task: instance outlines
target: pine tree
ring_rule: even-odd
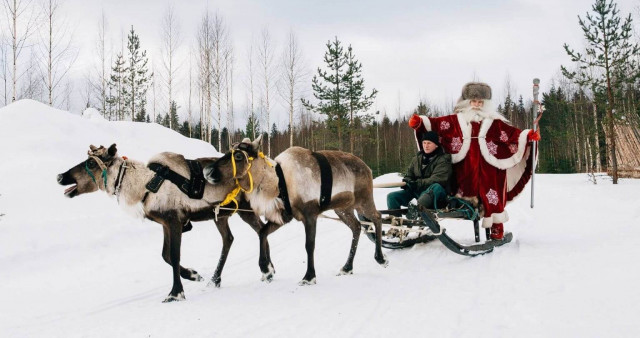
[[[572,50],[568,45],[564,44],[565,50],[577,67],[577,71],[571,72],[562,66],[562,71],[565,76],[582,86],[586,85],[591,88],[593,92],[606,91],[606,120],[608,141],[613,180],[613,184],[617,184],[618,178],[618,170],[616,154],[615,118],[616,102],[614,93],[621,89],[625,84],[634,82],[638,77],[638,63],[635,56],[640,52],[640,47],[632,41],[632,19],[630,14],[621,22],[621,17],[616,4],[611,0],[597,0],[591,7],[593,14],[587,12],[586,21],[579,17],[579,25],[583,31],[587,46],[584,54]]]
[[[317,73],[312,80],[312,88],[314,92],[314,96],[319,102],[315,105],[302,98],[303,105],[308,109],[327,116],[327,126],[332,130],[337,132],[337,148],[342,151],[342,132],[348,124],[347,116],[348,112],[346,86],[348,63],[343,47],[340,41],[336,37],[334,41],[328,41],[326,45],[327,49],[325,53],[324,60],[328,70],[317,69]]]
[[[166,114],[164,114],[162,118],[162,123],[161,123],[164,127],[169,128],[170,121],[170,117],[168,113]]]
[[[431,110],[424,101],[420,100],[417,107],[414,109],[413,114],[429,116],[431,116]]]
[[[247,121],[247,123],[245,129],[245,135],[251,139],[253,140],[259,136],[260,127],[258,119],[254,115],[250,115]]]
[[[374,88],[369,95],[365,94],[364,80],[362,78],[362,66],[360,62],[356,60],[351,46],[349,46],[345,54],[348,68],[345,76],[347,106],[349,113],[350,152],[354,154],[354,131],[362,129],[358,125],[354,123],[354,117],[358,112],[365,111],[371,106],[377,94],[377,90]]]
[[[112,66],[108,86],[109,90],[109,94],[107,98],[107,103],[110,110],[104,114],[104,117],[110,120],[122,120],[124,117],[124,85],[125,69],[126,69],[124,57],[120,52],[116,57],[113,67]]]
[[[126,90],[127,97],[126,104],[126,111],[132,118],[135,117],[139,110],[143,108],[146,104],[146,94],[149,86],[150,76],[147,67],[148,59],[146,55],[146,50],[140,52],[140,41],[132,26],[128,36],[127,51],[128,49],[128,64],[125,70],[126,74],[124,81],[124,86]]]
[[[177,112],[178,107],[176,101],[171,101],[171,105],[169,115],[170,115],[169,124],[170,122],[169,128],[174,130],[178,130],[180,127],[179,120]]]
[[[148,114],[146,113],[146,109],[143,107],[142,107],[135,116],[134,121],[139,122],[146,122],[146,121],[148,118]]]

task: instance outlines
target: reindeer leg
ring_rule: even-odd
[[[267,224],[263,224],[259,217],[254,213],[249,213],[241,212],[239,214],[241,218],[245,222],[251,226],[254,231],[258,234],[259,238],[261,255],[262,255],[262,245],[261,231],[269,225]],[[275,275],[275,269],[272,262],[270,257],[270,253],[269,244],[266,236],[280,227],[274,224],[272,224],[266,235],[264,239],[266,242],[266,250],[265,257],[261,256],[261,259],[266,259],[267,269],[270,273],[270,278],[268,279],[269,283],[272,279],[274,273]],[[261,270],[263,273],[262,281],[268,280],[264,274],[264,271],[261,267]],[[246,202],[246,207],[242,203],[240,207],[246,208],[251,206]],[[260,262],[259,260],[259,266],[262,266]]]
[[[280,228],[282,225],[275,223],[269,221],[259,232],[260,245],[260,249],[259,266],[263,275],[262,276],[261,281],[271,282],[275,273],[275,270],[271,262],[270,255],[270,251],[269,244],[267,239],[268,235]]]
[[[383,253],[381,247],[382,232],[381,215],[375,207],[373,200],[364,203],[363,209],[359,210],[365,217],[373,222],[375,226],[376,236],[375,249],[375,253],[374,257],[377,262],[384,267],[388,267],[388,261],[386,257]]]
[[[299,285],[309,285],[316,284],[316,277],[314,263],[314,254],[315,246],[316,228],[317,214],[313,214],[306,216],[304,222],[306,238],[306,242],[305,246],[307,253],[307,270],[305,275]]]
[[[173,288],[163,302],[181,301],[185,299],[183,287],[180,278],[180,269],[181,271],[180,260],[181,230],[184,223],[177,222],[174,216],[169,219],[165,219],[163,223],[164,237],[163,256],[167,261],[167,258],[173,269]]]
[[[162,229],[164,233],[164,242],[162,246],[162,258],[167,264],[171,265],[171,235],[169,230],[167,226],[162,223],[159,224],[162,224]],[[196,270],[183,267],[184,266],[180,265],[180,276],[185,279],[196,282],[200,282],[204,280]]]
[[[221,274],[227,259],[228,253],[233,242],[234,238],[230,230],[228,222],[228,216],[221,216],[215,223],[219,232],[221,235],[223,243],[222,250],[217,267],[208,285],[209,286],[214,286],[219,288],[221,281]]]
[[[341,220],[351,229],[352,233],[352,241],[350,250],[349,255],[347,261],[340,271],[338,275],[345,275],[353,273],[353,262],[357,248],[359,240],[361,229],[361,225],[354,215],[353,208],[349,210],[334,210]]]
[[[163,225],[164,239],[162,254],[163,260],[170,265],[172,265],[170,253],[171,243],[170,239],[171,237],[170,233],[167,227]],[[185,279],[193,281],[201,281],[205,280],[198,274],[198,272],[192,269],[180,266],[180,276]]]

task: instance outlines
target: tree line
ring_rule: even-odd
[[[323,62],[311,78],[295,33],[289,32],[281,48],[277,48],[270,31],[264,28],[243,54],[234,49],[230,29],[221,14],[203,11],[193,36],[194,46],[187,48],[174,8],[170,4],[163,15],[161,27],[161,50],[153,65],[142,40],[131,25],[119,51],[108,47],[108,21],[102,12],[95,37],[95,69],[87,75],[81,91],[85,107],[96,107],[107,120],[123,120],[158,123],[189,137],[205,140],[221,151],[246,137],[254,138],[262,133],[265,137],[265,152],[272,157],[294,144],[315,150],[337,149],[351,152],[362,158],[377,174],[403,170],[417,148],[413,133],[406,123],[411,114],[438,115],[451,113],[451,109],[441,109],[421,100],[410,110],[396,112],[398,116],[391,120],[386,111],[370,111],[377,89],[365,89],[361,63],[357,60],[354,48],[334,37],[327,41]],[[541,99],[546,111],[540,123],[539,172],[561,173],[610,171],[615,184],[619,171],[628,176],[637,166],[631,153],[640,150],[638,95],[640,91],[638,63],[639,49],[633,32],[631,15],[621,16],[613,0],[596,0],[588,13],[578,17],[579,29],[583,30],[585,46],[581,51],[564,45],[569,61]],[[3,0],[2,4],[6,19],[0,38],[0,76],[3,106],[21,98],[32,98],[62,109],[68,108],[74,86],[68,74],[78,56],[59,0],[45,0],[40,3],[21,0]],[[497,109],[519,128],[531,128],[534,114],[529,96],[511,92],[508,79],[505,84],[506,96]],[[272,115],[276,106],[285,106],[289,120],[284,130],[279,130]],[[236,90],[245,94],[244,109],[238,109],[233,97]],[[240,66],[244,71],[242,79],[237,76]]]

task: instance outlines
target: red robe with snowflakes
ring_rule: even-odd
[[[446,152],[451,154],[457,185],[457,195],[465,197],[479,197],[484,207],[483,227],[489,228],[494,224],[502,223],[508,221],[508,215],[505,209],[506,204],[522,192],[524,187],[531,177],[531,142],[527,141],[528,130],[521,130],[510,125],[499,119],[487,118],[469,118],[469,114],[459,113],[451,115],[436,117],[421,116],[423,124],[416,131],[416,141],[420,140],[423,133],[428,130],[436,131],[439,135],[441,144]]]

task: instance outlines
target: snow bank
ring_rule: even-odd
[[[319,220],[315,256],[318,285],[302,287],[296,285],[306,270],[303,226],[295,221],[270,236],[271,252],[277,273],[271,285],[259,282],[257,235],[235,215],[230,222],[235,238],[222,279],[222,289],[208,288],[205,283],[183,281],[187,301],[173,304],[161,303],[171,286],[171,267],[161,260],[162,230],[156,223],[131,219],[103,192],[66,200],[54,177],[85,158],[89,144],[108,146],[116,142],[121,154],[144,161],[159,151],[175,151],[193,157],[218,155],[213,147],[153,124],[86,119],[25,99],[0,110],[0,213],[7,214],[0,219],[0,282],[5,292],[0,307],[0,331],[3,337],[85,337],[150,336],[155,337],[346,336],[540,337],[555,336],[605,337],[639,336],[640,330],[635,323],[640,303],[639,272],[635,244],[640,238],[639,181],[623,179],[615,187],[603,177],[597,186],[589,183],[584,175],[536,175],[536,209],[529,209],[528,191],[507,208],[511,219],[505,227],[514,233],[514,242],[487,256],[472,258],[455,255],[436,242],[396,251],[384,250],[391,263],[385,270],[374,261],[374,245],[362,235],[351,276],[335,276],[347,257],[351,238],[347,226],[328,219]],[[220,236],[211,222],[202,222],[183,236],[181,263],[210,278],[215,268],[221,248]],[[472,242],[473,234],[470,222],[449,222],[446,231],[463,242]],[[394,189],[375,189],[376,204],[383,210],[386,193]],[[376,178],[378,183],[400,181],[396,173]]]

